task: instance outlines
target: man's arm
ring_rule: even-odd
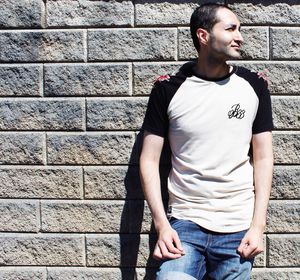
[[[172,259],[178,258],[184,253],[176,231],[172,229],[166,216],[164,209],[161,193],[161,188],[159,170],[159,162],[164,141],[164,138],[145,131],[144,133],[143,144],[140,160],[140,173],[141,181],[145,197],[150,208],[155,227],[158,234],[158,240],[153,254],[154,258],[159,259],[169,258]]]
[[[268,203],[269,200],[272,182],[273,166],[272,132],[262,132],[264,133],[254,134],[252,138],[253,155],[254,175],[255,197],[254,214],[250,228],[241,242],[238,251],[243,258],[251,258],[263,251],[263,234],[266,224],[266,219]]]

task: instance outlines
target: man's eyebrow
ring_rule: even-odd
[[[224,27],[227,29],[228,28],[234,28],[234,29],[238,28],[240,30],[241,29],[241,25],[235,24],[228,24]]]

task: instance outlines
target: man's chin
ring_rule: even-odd
[[[241,55],[240,51],[238,51],[234,52],[228,53],[228,59],[232,60],[241,59],[242,56]]]

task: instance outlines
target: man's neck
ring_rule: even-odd
[[[220,61],[206,59],[199,57],[195,66],[194,70],[196,74],[202,77],[210,79],[218,79],[224,77],[229,74],[230,70],[230,66],[224,61],[220,62]]]

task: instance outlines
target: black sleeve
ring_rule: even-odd
[[[167,112],[168,106],[168,102],[164,86],[163,87],[163,82],[156,82],[152,90],[150,95],[146,112],[143,124],[142,129],[150,132],[154,134],[165,138],[168,134],[168,130],[169,122]]]
[[[252,129],[252,133],[255,134],[267,131],[269,131],[273,130],[273,126],[272,111],[270,94],[268,88],[267,82],[263,79],[261,77],[258,81],[260,88],[259,92],[257,95],[259,99],[259,103],[257,112],[253,125]]]

